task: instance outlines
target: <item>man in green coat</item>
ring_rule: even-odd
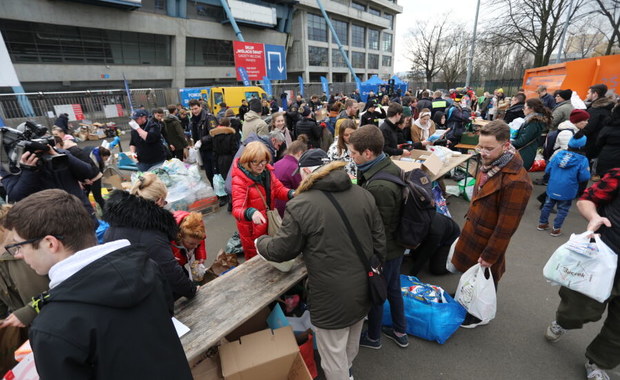
[[[293,259],[302,253],[308,271],[310,312],[311,320],[317,331],[317,344],[323,369],[327,380],[339,380],[351,378],[350,369],[359,347],[359,341],[364,319],[370,308],[370,301],[367,269],[356,252],[354,244],[341,217],[325,193],[330,193],[341,206],[356,234],[364,254],[369,258],[374,254],[384,261],[386,247],[384,230],[379,211],[371,194],[360,187],[352,185],[350,178],[343,169],[345,162],[337,161],[323,165],[327,160],[327,154],[320,149],[311,149],[303,154],[299,161],[302,182],[296,191],[294,198],[288,201],[280,230],[272,237],[264,235],[258,238],[255,245],[259,254],[270,261],[281,262]]]
[[[409,345],[406,331],[406,321],[400,283],[400,270],[403,260],[404,248],[397,243],[395,237],[401,215],[402,191],[399,185],[383,179],[372,179],[377,173],[384,172],[400,177],[400,170],[383,151],[384,140],[382,131],[375,127],[366,126],[359,129],[350,136],[350,155],[357,165],[358,171],[358,184],[371,193],[379,210],[385,231],[387,246],[387,256],[384,265],[384,276],[387,283],[388,299],[391,311],[393,328],[383,328],[383,333],[403,348]],[[368,316],[368,331],[362,334],[360,345],[367,348],[381,349],[381,337],[383,312],[383,306],[373,306]]]
[[[174,105],[169,105],[168,108],[169,115],[164,119],[164,135],[166,139],[173,157],[182,161],[184,158],[184,149],[189,145],[185,136],[183,127],[181,122],[177,115],[178,111],[177,107]]]

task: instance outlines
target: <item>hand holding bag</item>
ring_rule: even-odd
[[[255,185],[258,192],[261,198],[265,204],[268,227],[268,236],[275,236],[279,230],[282,224],[282,220],[280,215],[277,210],[270,209],[266,201],[257,185]]]
[[[583,294],[599,302],[603,303],[610,297],[617,267],[617,256],[601,239],[599,235],[594,235],[595,242],[591,242],[590,236],[594,234],[591,230],[578,235],[572,234],[569,241],[559,247],[553,254],[543,269],[543,275],[549,281]]]
[[[482,268],[480,264],[476,264],[464,273],[461,277],[455,296],[456,301],[460,303],[466,309],[468,313],[483,321],[489,321],[495,318],[496,312],[496,291],[491,272],[489,268]],[[485,276],[488,272],[488,278]]]
[[[373,253],[369,260],[365,254],[357,237],[346,215],[341,207],[334,197],[330,192],[324,191],[323,192],[335,207],[348,230],[349,236],[353,243],[357,253],[368,272],[369,295],[372,305],[379,306],[384,304],[387,297],[387,285],[383,275],[383,267],[380,259]]]

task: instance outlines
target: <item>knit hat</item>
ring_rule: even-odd
[[[560,90],[559,89],[558,94],[562,99],[566,100],[570,100],[570,99],[572,95],[572,91],[571,89],[567,89],[565,90]]]
[[[321,166],[329,162],[329,158],[324,150],[316,148],[315,149],[311,149],[303,153],[298,162],[298,167],[293,173],[294,176],[299,172],[301,167],[308,167]]]
[[[590,114],[586,111],[581,109],[574,109],[570,114],[570,115],[569,119],[571,123],[576,124],[582,121],[586,121],[590,118]]]
[[[251,99],[249,103],[249,109],[257,113],[261,113],[262,111],[262,105],[260,100],[258,99]]]
[[[411,117],[412,115],[412,111],[410,106],[404,106],[403,109],[403,116],[406,117]]]
[[[300,107],[298,111],[303,117],[305,117],[309,116],[312,112],[310,107],[306,106],[302,107]]]
[[[572,137],[569,142],[568,145],[569,148],[578,149],[579,149],[585,146],[587,141],[587,137],[585,136],[580,137],[582,138],[578,138]]]

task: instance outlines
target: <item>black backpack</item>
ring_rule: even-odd
[[[545,142],[543,150],[543,157],[546,161],[550,161],[549,160],[555,151],[554,148],[557,138],[560,132],[565,131],[563,130],[556,130],[548,133]],[[571,132],[574,136],[574,130],[570,129],[566,129],[566,130]]]
[[[399,244],[406,248],[414,249],[425,239],[429,232],[432,220],[436,212],[432,194],[432,183],[426,174],[420,169],[415,169],[406,173],[401,171],[400,177],[386,172],[381,171],[374,175],[370,180],[386,180],[397,184],[403,187],[403,194],[401,210],[401,217],[398,228],[396,232],[396,239]]]

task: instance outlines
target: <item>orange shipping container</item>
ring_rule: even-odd
[[[526,70],[523,80],[523,87],[528,98],[537,96],[535,91],[539,85],[545,85],[548,92],[552,94],[555,90],[564,89],[570,89],[577,92],[581,99],[585,99],[589,87],[595,84],[603,83],[607,85],[610,91],[612,91],[616,94],[620,94],[620,55],[610,55],[583,59],[535,68]]]

